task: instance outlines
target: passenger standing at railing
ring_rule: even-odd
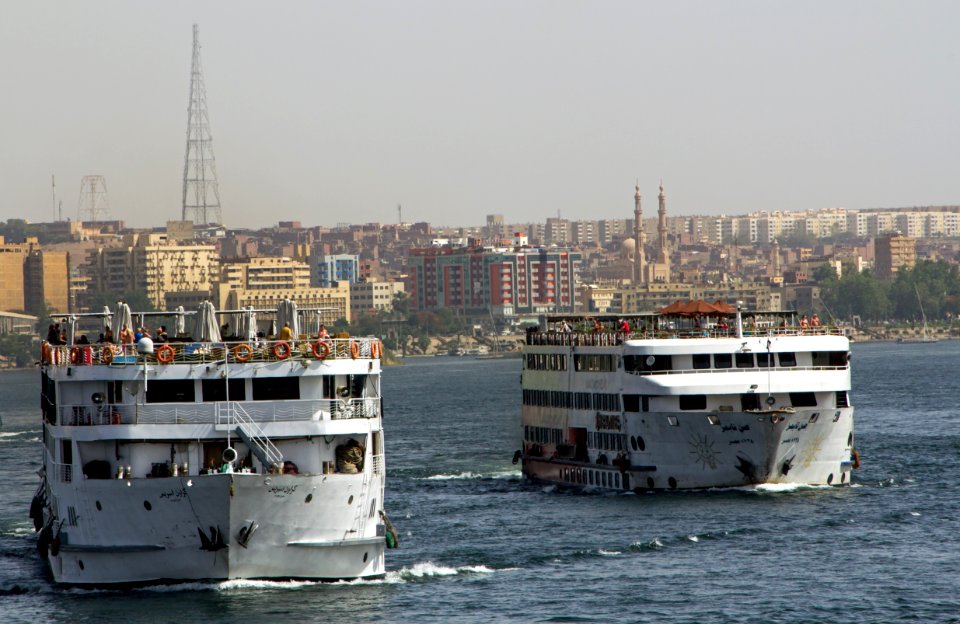
[[[805,330],[809,327],[809,323],[808,318],[805,314],[801,317],[800,321],[800,325],[801,331]]]
[[[821,326],[821,322],[820,318],[818,314],[814,313],[811,318],[811,327],[817,328]]]
[[[157,328],[156,337],[153,342],[160,343],[165,343],[169,342],[166,329],[164,325],[160,325],[158,329]]]
[[[291,328],[289,327],[289,323],[284,323],[284,324],[279,333],[278,340],[283,341],[290,342],[293,338],[293,334]]]
[[[126,324],[123,324],[119,333],[119,342],[122,344],[132,344],[134,340],[133,332],[128,328]]]
[[[48,328],[48,332],[46,340],[48,344],[52,345],[56,345],[60,344],[60,335],[56,325],[51,323]]]
[[[327,328],[322,323],[319,328],[318,337],[319,340],[325,340],[329,339],[329,334]]]
[[[111,328],[108,326],[106,326],[103,335],[102,342],[107,343],[114,343],[114,336]]]

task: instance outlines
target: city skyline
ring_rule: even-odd
[[[657,185],[664,179],[671,216],[737,214],[761,211],[959,204],[960,194],[949,149],[960,137],[949,107],[957,90],[950,71],[960,47],[950,31],[960,7],[941,2],[864,2],[793,6],[752,3],[685,4],[534,2],[518,6],[496,3],[449,6],[445,3],[344,5],[295,2],[265,10],[253,3],[166,3],[153,7],[104,1],[82,6],[51,2],[10,5],[0,29],[0,50],[11,60],[0,73],[14,95],[0,103],[4,142],[0,162],[7,192],[0,204],[0,220],[50,221],[57,215],[49,184],[54,173],[63,217],[76,220],[80,181],[85,174],[106,176],[112,217],[137,228],[179,218],[193,22],[200,24],[211,127],[216,147],[226,226],[264,227],[264,212],[307,223],[396,222],[399,203],[406,222],[426,221],[439,225],[482,224],[483,215],[497,212],[513,223],[631,216],[636,181],[648,210],[656,206]]]

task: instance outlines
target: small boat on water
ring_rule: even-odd
[[[373,337],[323,338],[303,327],[305,311],[286,301],[276,310],[233,310],[217,313],[209,303],[197,310],[193,332],[117,344],[80,337],[83,322],[92,323],[92,336],[117,319],[144,318],[120,305],[114,314],[65,315],[66,344],[43,343],[40,367],[43,429],[41,482],[29,511],[39,535],[38,547],[56,582],[84,586],[121,586],[199,580],[256,579],[360,579],[385,575],[384,551],[397,537],[384,511],[385,470],[380,387],[381,343]],[[219,336],[217,314],[233,314],[243,327],[234,338]],[[275,314],[282,330],[270,340],[257,331],[257,322]],[[180,326],[187,312],[172,313]]]
[[[849,340],[840,329],[827,327],[799,328],[795,312],[743,312],[730,306],[716,311],[717,323],[706,323],[712,315],[707,310],[692,315],[679,311],[625,316],[593,315],[542,316],[538,327],[528,330],[523,350],[522,415],[523,447],[514,455],[528,479],[571,486],[634,491],[727,487],[763,484],[839,485],[850,482],[850,471],[860,464],[854,446]],[[726,327],[727,317],[734,317],[734,327]]]
[[[922,332],[920,336],[908,337],[902,337],[898,338],[898,343],[911,344],[918,344],[935,343],[940,340],[928,333],[927,322],[921,299],[916,284],[915,287],[915,291],[917,295],[918,303],[920,308],[922,319]]]

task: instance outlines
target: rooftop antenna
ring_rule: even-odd
[[[214,154],[207,110],[205,89],[200,58],[199,25],[193,24],[193,44],[186,149],[183,178],[182,220],[202,224],[222,224],[222,217]]]
[[[53,216],[55,222],[57,219],[57,209],[56,190],[55,175],[51,173],[52,198]]]

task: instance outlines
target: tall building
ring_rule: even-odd
[[[328,254],[311,256],[311,283],[316,286],[325,287],[331,287],[340,282],[355,283],[358,279],[360,270],[359,263],[359,256],[347,254]]]
[[[145,293],[153,305],[159,309],[167,307],[166,299],[167,293],[196,293],[196,298],[210,298],[213,294],[213,288],[220,275],[219,256],[215,245],[169,242],[165,234],[131,234],[125,236],[121,245],[100,247],[92,250],[85,267],[85,273],[89,278],[88,293],[92,295],[101,294],[119,295],[131,291]]]
[[[6,244],[0,235],[0,310],[9,311],[25,311],[24,282],[24,269],[25,259],[30,250],[30,246],[26,244]]]
[[[894,277],[898,271],[905,268],[910,269],[916,265],[916,240],[898,233],[876,237],[874,241],[875,263],[875,272],[878,277],[888,279]]]
[[[41,249],[33,249],[25,258],[23,269],[24,281],[24,302],[27,310],[40,311],[45,306],[56,312],[73,312],[70,300],[70,282],[69,253],[62,251],[45,251]]]
[[[575,284],[581,258],[578,252],[534,248],[508,251],[474,247],[468,248],[416,249],[409,253],[407,291],[416,310],[451,309],[462,315],[483,316],[490,314],[509,316],[555,312],[574,312],[576,305]]]
[[[241,290],[254,292],[283,289],[292,290],[310,287],[310,268],[307,263],[284,257],[254,257],[221,263],[219,278],[217,304],[222,310],[228,306],[229,293],[233,290]]]
[[[393,307],[394,298],[405,291],[403,282],[371,280],[350,284],[350,300],[352,316],[377,311],[390,311]]]

